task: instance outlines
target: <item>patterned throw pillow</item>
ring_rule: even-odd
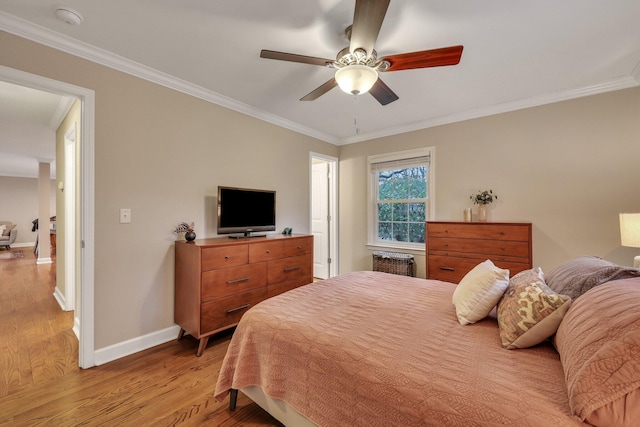
[[[497,314],[502,346],[507,349],[527,348],[540,343],[555,333],[571,303],[571,299],[567,296],[558,294],[549,288],[545,283],[541,269],[537,268],[532,270],[526,270],[517,274],[512,278],[502,298],[498,304]]]

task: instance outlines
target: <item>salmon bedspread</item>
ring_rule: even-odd
[[[230,390],[257,385],[270,397],[282,400],[319,426],[536,426],[583,425],[570,411],[563,371],[558,354],[551,345],[543,344],[530,349],[506,350],[502,348],[496,319],[489,317],[475,324],[463,326],[458,323],[451,300],[455,284],[376,272],[358,272],[347,274],[304,286],[264,301],[245,313],[234,334],[223,363],[215,392],[216,400],[223,400]]]

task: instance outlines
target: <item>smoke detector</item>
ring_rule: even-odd
[[[67,24],[76,26],[80,24],[84,19],[81,14],[77,11],[73,9],[66,7],[58,7],[55,13],[57,18],[67,23]]]

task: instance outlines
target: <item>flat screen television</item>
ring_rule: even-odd
[[[250,237],[252,232],[275,231],[276,192],[268,190],[249,189],[219,186],[218,191],[217,222],[217,234],[226,234],[242,233],[243,237]]]

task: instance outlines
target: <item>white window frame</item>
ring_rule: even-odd
[[[373,172],[372,165],[377,163],[404,160],[421,157],[429,157],[427,200],[428,200],[427,220],[433,220],[435,216],[435,147],[426,147],[415,149],[376,155],[367,156],[367,177],[368,193],[367,208],[368,230],[368,248],[376,250],[385,249],[389,249],[393,250],[400,249],[413,253],[425,253],[425,244],[421,243],[397,242],[383,241],[377,240],[377,180],[373,180]]]

